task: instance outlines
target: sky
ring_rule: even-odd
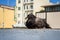
[[[16,4],[16,0],[0,0],[0,4],[11,6],[15,6]],[[49,0],[51,3],[56,4],[58,1],[60,4],[60,0]]]
[[[14,6],[16,5],[16,0],[0,0],[0,4],[3,5]]]
[[[60,3],[60,0],[49,0],[50,2],[54,4],[59,3]]]

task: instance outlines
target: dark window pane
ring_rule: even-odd
[[[18,24],[20,24],[20,21],[18,21]]]
[[[28,0],[27,1],[28,3]]]
[[[19,3],[22,1],[18,0],[18,4]]]
[[[25,0],[24,1],[25,3]]]
[[[25,6],[24,4],[24,8],[25,10]]]
[[[28,10],[28,5],[27,8]]]
[[[34,0],[30,0],[32,1]]]
[[[18,7],[18,10],[20,10],[20,7]]]
[[[33,9],[33,5],[29,6],[32,8],[30,9]]]
[[[20,14],[18,14],[18,17],[20,17]]]

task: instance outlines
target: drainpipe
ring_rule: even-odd
[[[44,7],[45,9],[45,19],[47,23],[47,12],[46,7]]]
[[[45,12],[45,19],[47,23],[47,12]]]
[[[3,8],[3,22],[2,25],[4,29],[4,6]]]

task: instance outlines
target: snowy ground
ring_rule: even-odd
[[[51,29],[53,30],[49,29],[0,29],[0,40],[60,40],[60,30],[59,30]]]

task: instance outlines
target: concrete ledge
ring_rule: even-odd
[[[26,27],[14,27],[12,28],[21,29],[29,29]]]
[[[18,29],[12,28],[14,29],[0,29],[0,40],[60,40],[60,30],[50,29]]]

